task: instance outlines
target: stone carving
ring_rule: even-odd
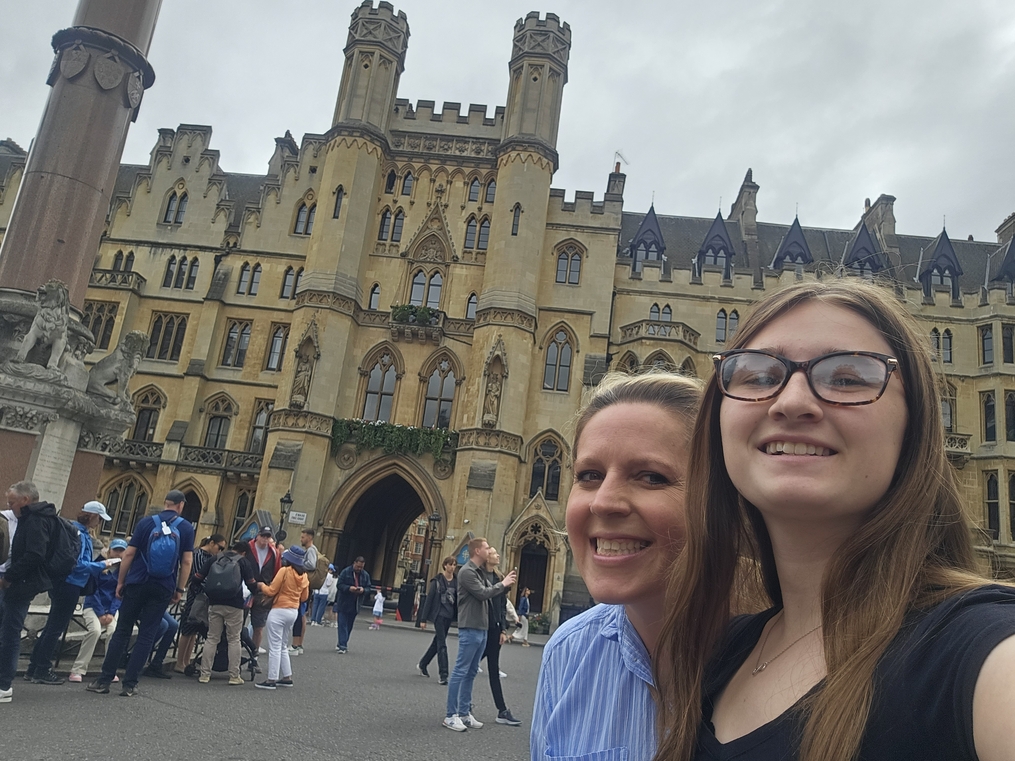
[[[296,302],[297,307],[307,305],[322,306],[338,312],[350,315],[354,313],[356,306],[355,301],[350,298],[336,294],[323,291],[304,290],[297,295]]]
[[[416,261],[425,262],[444,262],[446,257],[446,251],[444,246],[437,235],[430,235],[420,246],[415,253],[414,257]]]
[[[353,444],[346,443],[341,446],[336,457],[336,462],[339,467],[345,470],[351,469],[355,466],[357,458],[356,448]]]
[[[499,451],[514,455],[520,456],[521,449],[523,441],[521,437],[504,431],[481,428],[477,429],[463,429],[459,433],[458,449],[479,449]]]
[[[90,58],[90,54],[79,40],[74,45],[63,52],[60,61],[60,71],[63,76],[69,80],[81,73],[86,67]]]
[[[412,153],[434,154],[446,156],[470,156],[478,158],[493,159],[496,155],[498,143],[497,139],[469,138],[461,138],[457,139],[403,132],[392,132],[391,145],[396,151]]]
[[[439,480],[445,480],[450,477],[453,471],[453,465],[448,460],[440,459],[433,462],[432,471],[435,477]]]
[[[498,420],[502,387],[502,379],[500,373],[495,372],[488,376],[484,401],[483,410],[482,424],[484,428],[495,428]]]
[[[0,408],[0,427],[34,433],[41,431],[45,424],[57,419],[57,414],[33,408],[12,405]]]
[[[477,313],[475,325],[477,327],[489,324],[496,324],[519,327],[530,332],[534,332],[536,324],[534,317],[517,310],[507,309],[484,309]]]
[[[94,68],[94,75],[96,80],[101,87],[106,90],[114,89],[122,80],[125,73],[118,56],[115,52],[111,52],[98,58],[95,63]]]
[[[135,373],[149,346],[149,336],[141,331],[131,331],[124,337],[115,350],[92,367],[88,377],[87,393],[107,400],[114,404],[130,405],[127,393],[128,383]],[[115,393],[106,387],[114,382],[118,385]]]
[[[132,108],[137,108],[142,98],[144,90],[142,78],[140,72],[135,71],[130,76],[127,83],[127,94],[128,102]]]
[[[304,409],[308,401],[314,368],[320,356],[316,322],[312,320],[295,352],[296,356],[296,362],[293,381],[291,389],[289,406],[293,409],[300,410]]]
[[[332,428],[333,418],[329,416],[321,415],[309,412],[287,409],[273,411],[269,423],[269,430],[277,430],[281,429],[299,431],[305,431],[330,437]]]
[[[41,346],[52,345],[52,351],[46,367],[51,370],[57,369],[61,358],[67,345],[70,318],[67,286],[58,280],[49,280],[37,293],[38,311],[22,344],[17,357],[19,362],[25,362],[29,353],[37,344]]]

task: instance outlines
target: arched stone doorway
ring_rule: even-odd
[[[417,519],[435,512],[442,517],[441,528],[447,525],[443,500],[432,478],[413,459],[397,456],[380,458],[368,464],[352,476],[336,493],[326,514],[324,531],[327,541],[322,544],[324,551],[331,550],[332,561],[339,569],[347,566],[358,556],[364,556],[367,569],[377,584],[391,587],[396,579],[398,557],[403,537]],[[427,547],[427,558],[440,557],[444,530],[440,530]],[[423,562],[421,573],[432,575],[434,562],[429,567]]]
[[[536,541],[529,541],[520,549],[520,554],[517,589],[521,590],[527,587],[531,590],[530,599],[530,609],[532,613],[538,613],[546,610],[545,603],[546,577],[549,557],[547,546]]]
[[[185,491],[186,500],[182,515],[184,519],[190,522],[196,527],[200,519],[202,511],[202,503],[200,498],[193,489]]]

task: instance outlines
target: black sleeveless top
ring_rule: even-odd
[[[874,673],[875,693],[859,756],[862,761],[946,761],[977,760],[973,740],[972,705],[975,683],[986,658],[999,643],[1015,634],[1015,589],[991,585],[962,593],[925,612],[913,612],[883,655]],[[716,699],[756,645],[766,623],[778,612],[774,608],[756,615],[737,617],[730,625],[719,656],[706,669],[702,718],[694,761],[787,761],[797,758],[804,719],[799,702],[772,721],[724,745],[715,738],[711,717]],[[821,690],[821,682],[812,691]]]

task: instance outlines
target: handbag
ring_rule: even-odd
[[[204,592],[200,592],[193,599],[188,616],[188,621],[199,623],[206,627],[209,625],[209,600],[207,596]]]

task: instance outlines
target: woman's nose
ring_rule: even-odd
[[[786,385],[770,406],[769,414],[793,419],[802,417],[807,418],[820,418],[823,414],[823,407],[821,402],[814,394],[803,371],[798,371],[791,375]]]
[[[631,509],[629,498],[625,484],[625,480],[617,474],[613,474],[608,472],[596,492],[589,509],[593,514],[601,516],[627,514]]]

